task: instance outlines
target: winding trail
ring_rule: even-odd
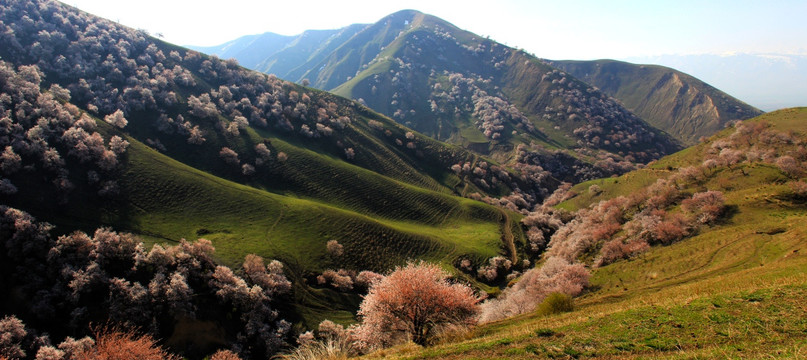
[[[511,224],[511,220],[509,215],[506,211],[497,208],[501,215],[502,223],[502,241],[509,254],[509,258],[513,263],[517,262],[517,254],[515,245],[514,240],[514,236],[512,232]]]

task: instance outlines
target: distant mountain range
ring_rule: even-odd
[[[390,15],[373,24],[353,25],[337,30],[308,31],[298,36],[281,36],[271,33],[243,37],[215,47],[195,47],[200,51],[226,58],[233,57],[245,66],[362,101],[375,110],[423,133],[505,161],[515,159],[514,146],[533,143],[543,150],[573,150],[573,156],[585,162],[593,163],[605,156],[616,161],[646,161],[667,153],[681,144],[691,145],[701,136],[711,135],[729,121],[757,116],[760,111],[692,77],[669,68],[635,66],[631,64],[607,65],[591,77],[590,71],[601,62],[564,63],[547,61],[460,29],[441,19],[415,11],[407,10]]]
[[[262,39],[275,39],[277,35],[269,34],[238,39],[218,47],[198,49],[225,57],[232,54],[244,65],[256,64],[257,69],[357,100],[407,126],[436,139],[459,145],[502,162],[541,166],[562,179],[572,181],[604,175],[616,170],[591,166],[599,161],[607,160],[602,164],[645,162],[681,148],[676,140],[651,126],[605,94],[532,56],[460,29],[441,19],[412,10],[404,10],[388,16],[371,25],[355,25],[313,36],[313,32],[283,38],[284,47],[262,45]],[[295,54],[297,68],[289,68],[284,54]],[[550,159],[566,156],[568,170]],[[239,56],[250,54],[242,63]],[[513,150],[519,145],[523,145],[521,152]],[[257,53],[263,54],[263,60],[258,60]]]
[[[624,60],[636,63],[649,64],[658,64],[672,67],[690,74],[737,97],[765,111],[770,111],[782,108],[807,105],[807,55],[773,54],[732,54],[730,55],[666,55],[650,57],[631,57]]]
[[[214,54],[223,59],[236,58],[242,66],[267,73],[272,73],[283,79],[301,79],[315,63],[320,61],[338,47],[368,25],[356,24],[341,29],[331,30],[309,30],[295,36],[287,36],[271,33],[256,35],[245,36],[218,46],[204,47],[191,47],[196,50],[205,53]]]

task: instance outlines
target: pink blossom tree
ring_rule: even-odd
[[[24,323],[19,319],[13,315],[11,316],[6,316],[0,320],[0,358],[23,358],[27,355],[23,349],[22,343],[27,335]]]
[[[271,152],[268,148],[264,143],[260,143],[255,146],[255,150],[257,155],[256,161],[256,165],[261,165],[270,160]]]
[[[695,193],[690,199],[686,199],[682,202],[681,207],[684,211],[690,214],[694,217],[697,222],[704,224],[715,221],[723,212],[725,208],[725,200],[722,192],[718,191],[707,191],[705,192]]]
[[[238,154],[233,150],[227,147],[224,147],[220,150],[219,155],[227,164],[234,165],[238,165],[239,163]]]
[[[326,244],[326,249],[328,253],[329,254],[334,257],[339,257],[343,254],[344,250],[342,245],[336,240],[329,240]]]
[[[124,128],[128,124],[128,120],[124,116],[124,112],[119,109],[113,113],[107,116],[103,119],[108,123],[119,128]]]
[[[793,178],[797,177],[802,171],[801,167],[798,161],[791,156],[788,155],[784,155],[778,158],[777,158],[775,162],[778,168],[789,177]]]
[[[0,171],[6,174],[11,174],[17,171],[20,167],[22,161],[20,155],[16,154],[11,146],[6,146],[4,151],[0,155]]]
[[[421,263],[411,263],[403,267],[398,267],[385,278],[372,285],[368,294],[360,306],[359,314],[362,318],[362,326],[381,336],[392,333],[403,333],[409,335],[416,344],[425,345],[432,337],[436,328],[442,325],[462,323],[472,320],[478,309],[480,298],[476,296],[471,288],[463,284],[453,283],[448,280],[448,274],[435,264]]]

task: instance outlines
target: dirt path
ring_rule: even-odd
[[[514,263],[518,261],[516,249],[514,241],[514,236],[512,232],[511,225],[511,220],[508,213],[502,209],[498,209],[501,215],[502,223],[502,240],[505,247],[507,249],[510,260]]]

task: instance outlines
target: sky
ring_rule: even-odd
[[[244,35],[272,32],[285,35],[294,35],[309,29],[334,29],[357,23],[373,23],[387,15],[402,9],[413,9],[437,16],[461,28],[511,46],[523,49],[541,58],[586,60],[603,58],[620,59],[646,56],[708,54],[763,53],[807,55],[807,0],[731,0],[644,0],[640,1],[600,0],[570,1],[518,0],[481,1],[475,0],[410,0],[404,1],[360,0],[250,0],[65,0],[67,4],[131,27],[148,30],[151,34],[162,34],[165,40],[180,45],[210,46],[220,44]]]

